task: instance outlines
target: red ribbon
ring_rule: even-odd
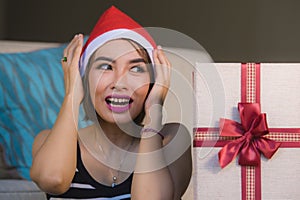
[[[219,162],[221,167],[223,168],[226,166],[239,154],[239,164],[246,166],[258,166],[260,163],[260,153],[262,153],[266,158],[270,159],[280,146],[280,143],[274,141],[267,138],[263,136],[269,133],[266,118],[266,114],[260,112],[260,103],[239,103],[238,106],[239,114],[240,112],[241,123],[232,120],[226,119],[220,119],[220,136],[231,137],[238,137],[238,139],[232,141],[227,144],[220,150],[219,155]]]

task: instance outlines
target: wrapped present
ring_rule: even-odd
[[[194,86],[196,99],[194,141],[194,199],[232,199],[252,200],[271,199],[299,199],[300,193],[299,187],[300,179],[300,64],[266,63],[259,64],[253,63],[242,64],[236,63],[219,63],[215,64],[199,64],[194,74]]]

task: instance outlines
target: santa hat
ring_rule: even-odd
[[[81,76],[83,76],[89,59],[94,52],[102,45],[110,40],[117,39],[121,38],[130,39],[136,42],[146,49],[150,57],[152,62],[153,62],[152,52],[156,45],[154,41],[148,32],[144,28],[131,18],[127,15],[118,9],[116,7],[112,6],[104,12],[97,22],[90,35],[82,50],[82,52],[79,65],[80,71]]]

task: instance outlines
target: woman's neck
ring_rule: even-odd
[[[138,138],[141,129],[142,128],[134,124],[129,123],[127,124],[119,124],[106,122],[100,119],[98,121],[98,125],[100,130],[100,134],[103,133],[103,135],[107,137],[112,143],[123,149],[126,148],[128,144],[132,142],[135,138],[134,137]]]

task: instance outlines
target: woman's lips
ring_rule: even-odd
[[[122,113],[128,111],[130,109],[131,103],[134,101],[129,97],[131,96],[123,95],[112,95],[105,98],[105,99],[108,109],[112,111],[113,112],[118,113]]]

